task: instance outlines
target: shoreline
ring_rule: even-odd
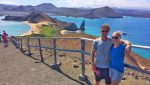
[[[82,33],[82,31],[81,30],[73,31],[64,30],[60,30],[60,34],[63,35],[69,34],[72,33]]]
[[[39,34],[40,32],[40,27],[43,25],[48,25],[48,21],[45,21],[37,23],[29,23],[28,21],[24,21],[23,23],[29,26],[30,26],[30,30],[26,32],[25,33],[20,35],[20,36],[24,36],[33,34],[34,33],[35,34]]]

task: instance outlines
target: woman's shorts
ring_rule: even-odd
[[[116,70],[112,68],[109,68],[109,77],[110,77],[112,81],[121,81],[123,77],[123,73],[119,72]]]

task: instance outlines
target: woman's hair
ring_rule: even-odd
[[[110,28],[109,24],[103,24],[101,27],[101,31],[102,29],[102,28],[106,28],[106,29],[110,30]]]
[[[121,38],[122,34],[122,32],[121,31],[117,31],[112,34],[115,34]]]

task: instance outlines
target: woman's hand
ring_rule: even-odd
[[[150,70],[148,68],[141,65],[139,65],[140,69],[145,70]]]

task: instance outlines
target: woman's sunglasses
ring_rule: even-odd
[[[119,39],[119,37],[116,37],[112,36],[112,39]]]

